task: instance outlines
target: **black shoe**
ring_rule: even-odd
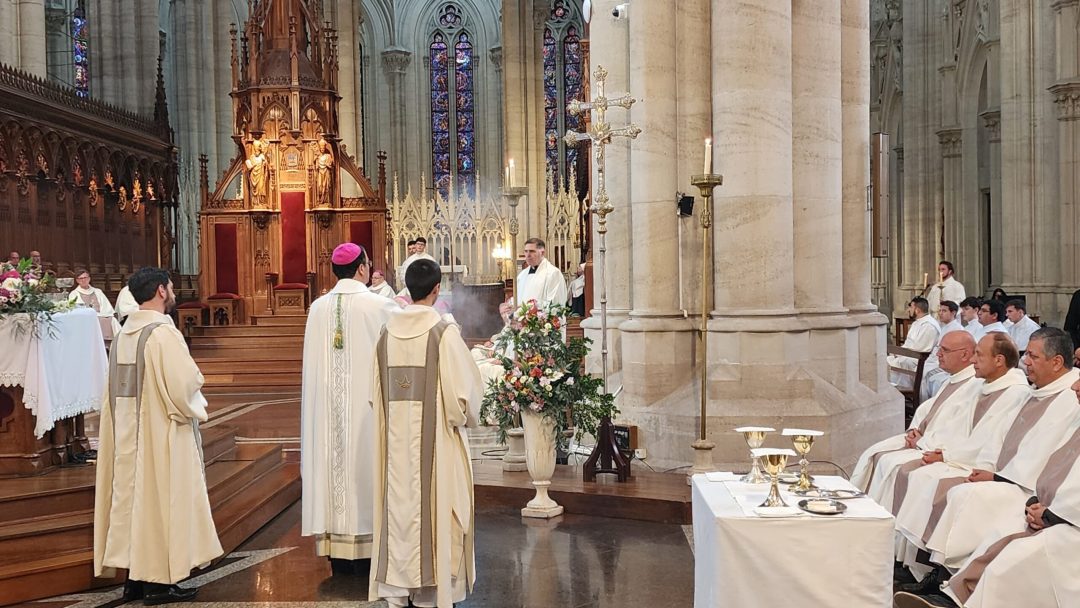
[[[916,595],[925,595],[939,592],[941,581],[939,574],[937,570],[933,570],[924,577],[922,581],[896,585],[896,592],[903,592]]]
[[[144,583],[144,595],[143,604],[149,606],[158,605],[189,600],[195,597],[198,591],[198,588],[182,588],[176,585],[165,585],[148,583]]]
[[[915,579],[911,572],[904,566],[902,562],[897,562],[894,564],[893,577],[893,581],[894,587],[907,584],[916,583]]]
[[[893,604],[894,608],[957,608],[957,604],[950,598],[946,596],[938,594],[931,594],[921,596],[905,592],[899,592],[894,595]]]
[[[143,583],[141,581],[129,580],[124,583],[122,598],[123,602],[129,602],[141,599],[144,597]]]

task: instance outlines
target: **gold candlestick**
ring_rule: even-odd
[[[507,186],[503,194],[509,208],[509,213],[508,230],[511,237],[510,253],[509,255],[512,267],[511,278],[513,282],[513,297],[515,310],[521,304],[518,301],[518,282],[517,277],[520,270],[517,265],[517,237],[519,230],[519,224],[516,213],[516,209],[519,203],[520,198],[528,193],[528,188],[523,186]]]
[[[707,380],[708,376],[707,325],[712,299],[712,212],[711,201],[714,188],[723,182],[722,175],[710,173],[692,176],[691,184],[698,187],[703,200],[703,206],[700,220],[702,228],[702,246],[701,311],[698,336],[698,347],[701,364],[700,373],[700,411],[699,438],[690,445],[694,451],[694,464],[690,474],[705,473],[713,468],[712,453],[715,443],[707,440]]]

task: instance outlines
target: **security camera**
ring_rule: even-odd
[[[616,19],[627,19],[629,12],[629,3],[623,3],[615,6],[612,10],[612,16]]]

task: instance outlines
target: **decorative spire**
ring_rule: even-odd
[[[165,56],[166,46],[166,32],[159,32],[159,54],[157,65],[156,90],[154,112],[154,122],[158,127],[163,138],[170,142],[173,142],[173,132],[170,125],[163,70],[163,64]]]

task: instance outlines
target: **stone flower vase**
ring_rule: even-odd
[[[524,432],[526,464],[533,484],[536,489],[536,495],[522,510],[522,517],[550,518],[563,514],[563,507],[550,498],[548,490],[555,467],[556,454],[555,443],[555,426],[552,420],[534,412],[523,410],[521,415]]]
[[[526,471],[527,469],[525,450],[525,431],[521,428],[514,428],[507,430],[507,451],[502,458],[503,466],[503,471],[512,472]]]

